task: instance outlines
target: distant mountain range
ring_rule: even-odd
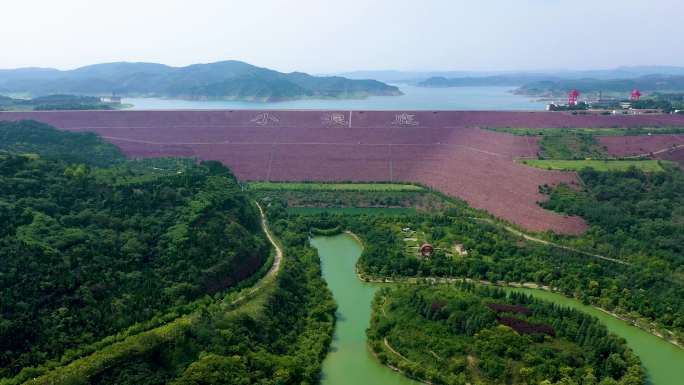
[[[475,75],[456,77],[433,76],[417,83],[416,86],[427,87],[499,86],[517,87],[516,93],[524,95],[546,97],[553,97],[566,94],[569,90],[576,89],[583,93],[626,93],[636,89],[647,92],[684,92],[684,67],[627,67],[613,70],[605,70],[570,72],[528,73],[517,73],[481,76]]]
[[[655,74],[661,75],[684,76],[684,67],[668,66],[633,66],[629,67],[620,67],[612,69],[590,70],[568,70],[564,69],[552,70],[506,71],[401,71],[391,70],[359,71],[339,73],[338,75],[353,79],[376,79],[380,81],[392,83],[405,83],[418,85],[430,78],[461,79],[455,81],[456,86],[469,85],[495,85],[499,84],[519,86],[530,81],[539,80],[551,80],[591,78],[600,80],[634,78]],[[469,79],[483,79],[488,77],[492,84],[487,84],[487,80],[465,80]],[[435,86],[444,86],[440,84]]]
[[[534,96],[552,96],[565,95],[569,90],[576,89],[582,93],[621,93],[627,95],[631,90],[638,89],[643,92],[675,93],[684,91],[684,76],[662,75],[648,75],[635,78],[617,79],[575,79],[545,80],[532,82],[525,84],[518,88],[515,92],[519,94]]]
[[[93,65],[66,71],[42,68],[25,68],[9,70],[0,70],[0,94],[26,94],[34,97],[53,94],[108,95],[115,93],[120,96],[161,97],[200,100],[280,101],[313,98],[360,98],[379,95],[402,95],[398,88],[375,80],[361,79],[350,79],[338,76],[318,77],[299,72],[283,73],[237,61],[223,61],[209,64],[197,64],[184,67],[173,67],[161,64],[120,62]]]

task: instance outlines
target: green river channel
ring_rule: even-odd
[[[366,384],[386,385],[418,384],[398,373],[379,363],[373,356],[367,346],[365,332],[369,325],[372,301],[375,291],[383,284],[372,284],[363,282],[358,279],[355,272],[355,265],[362,252],[362,246],[350,235],[345,234],[331,237],[315,237],[310,242],[318,251],[321,259],[323,276],[338,303],[337,324],[331,349],[323,364],[322,385],[362,385]],[[530,289],[512,289],[526,292],[542,299],[583,311],[598,318],[615,334],[625,338],[629,345],[641,359],[649,377],[649,385],[684,385],[684,350],[599,310],[559,294]]]

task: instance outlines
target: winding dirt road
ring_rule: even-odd
[[[263,210],[261,206],[258,202],[255,202],[259,210],[261,218],[261,226],[263,231],[267,237],[269,241],[273,246],[275,248],[276,252],[275,258],[272,266],[262,280],[276,275],[279,272],[283,256],[283,252],[281,248],[277,243],[272,235],[268,226],[267,219]]]
[[[265,234],[269,241],[273,246],[276,252],[272,266],[264,276],[248,291],[231,302],[231,305],[235,305],[252,296],[259,291],[272,279],[277,276],[282,264],[283,254],[282,248],[278,245],[270,231],[266,216],[260,204],[255,201],[255,203],[260,213],[262,230]]]

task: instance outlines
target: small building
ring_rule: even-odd
[[[434,251],[434,247],[430,244],[428,244],[426,243],[421,246],[419,250],[420,251],[420,255],[425,258],[430,258],[432,255]]]
[[[463,244],[455,244],[454,247],[454,251],[460,255],[463,256],[468,255],[468,251],[465,248]]]

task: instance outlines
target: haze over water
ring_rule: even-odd
[[[377,96],[361,99],[301,100],[269,103],[230,101],[194,101],[153,98],[125,98],[123,102],[133,104],[135,110],[211,109],[307,109],[330,110],[496,110],[537,111],[544,110],[546,103],[533,100],[529,97],[512,94],[513,87],[467,87],[433,88],[418,87],[402,84],[394,84],[400,88],[404,95],[400,96]]]

